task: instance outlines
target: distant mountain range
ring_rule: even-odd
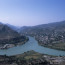
[[[50,30],[57,30],[57,29],[60,30],[61,29],[62,30],[62,29],[64,30],[65,27],[65,21],[61,21],[61,22],[55,22],[56,23],[42,24],[42,25],[32,26],[32,27],[29,26],[29,27],[28,26],[27,27],[25,26],[20,28],[20,33],[25,33],[25,32],[37,32],[37,31],[43,31],[44,30],[44,31],[48,31],[49,32]],[[48,30],[46,30],[47,28]],[[49,31],[48,31],[49,30]]]
[[[15,26],[10,24],[6,24],[7,26],[14,30],[18,32],[20,27],[19,26]]]

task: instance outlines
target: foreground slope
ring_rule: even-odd
[[[53,56],[45,55],[32,51],[27,51],[29,52],[25,52],[25,53],[13,56],[0,55],[0,65],[65,65],[65,57],[63,57],[57,56],[59,57]]]

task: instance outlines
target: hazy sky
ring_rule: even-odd
[[[23,26],[26,25],[27,26],[43,24],[47,23],[60,21],[65,20],[65,0],[0,0],[0,21],[4,23],[7,23],[19,26]]]

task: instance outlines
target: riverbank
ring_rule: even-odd
[[[52,44],[41,44],[43,43],[38,41],[38,44],[44,47],[51,48],[49,49],[54,49],[58,50],[65,51],[65,44],[64,43]],[[64,45],[64,46],[63,47],[63,45]]]
[[[20,54],[12,56],[0,55],[0,65],[65,65],[65,56],[54,56],[42,54],[36,52],[32,50],[33,51],[28,51],[22,54]]]
[[[25,44],[28,40],[29,42],[29,38],[24,36],[20,36],[22,37],[19,37],[11,39],[7,40],[9,39],[1,40],[0,39],[1,44],[0,45],[0,49],[6,49],[11,48],[16,46]]]
[[[34,37],[38,42],[38,44],[44,47],[45,47],[58,50],[65,51],[65,43],[60,43],[50,44],[52,43],[49,44],[45,42],[46,43],[42,42],[39,38],[41,37],[31,36]]]

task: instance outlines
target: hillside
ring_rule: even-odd
[[[8,39],[16,37],[19,37],[21,35],[19,34],[18,33],[7,26],[3,24],[0,24],[0,39]]]
[[[7,48],[15,46],[13,45],[17,45],[24,44],[27,40],[28,42],[28,38],[26,36],[22,36],[17,32],[8,27],[7,25],[3,24],[0,23],[0,49],[3,49]]]
[[[65,50],[65,21],[61,21],[61,22],[52,23],[39,25],[31,27],[27,27],[20,31],[21,34],[26,35],[34,36],[38,41],[40,45],[48,47],[57,49],[61,50]],[[22,28],[21,27],[21,29],[22,29]]]
[[[14,30],[18,32],[20,27],[19,26],[15,26],[10,24],[6,24],[7,26]]]

